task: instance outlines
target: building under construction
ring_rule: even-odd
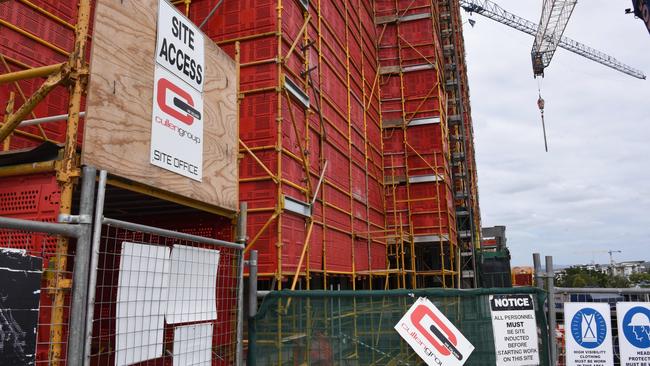
[[[337,286],[354,289],[475,286],[473,251],[479,241],[480,226],[472,127],[459,6],[455,1],[350,1],[342,2],[258,1],[214,1],[193,1],[184,9],[196,24],[206,23],[203,29],[219,45],[234,56],[236,42],[240,42],[241,81],[240,134],[240,200],[248,202],[248,249],[257,249],[260,254],[260,275],[268,288],[316,289]]]
[[[479,242],[480,224],[471,114],[459,3],[453,0],[377,1],[348,0],[344,2],[287,0],[253,1],[184,0],[174,3],[232,58],[239,44],[240,78],[240,117],[239,201],[248,202],[248,249],[259,251],[261,287],[316,289],[338,285],[347,288],[475,287],[474,250]],[[54,2],[15,0],[0,5],[2,67],[8,72],[64,63],[75,43],[76,1]],[[62,191],[55,174],[36,175],[46,164],[32,161],[34,170],[3,167],[1,214],[42,218],[43,200]],[[43,142],[65,143],[67,133],[82,141],[83,119],[71,130],[64,119],[58,122],[23,124],[4,140],[3,151],[41,147]],[[25,119],[38,119],[67,113],[71,89],[58,85]],[[14,110],[43,82],[39,77],[3,84],[0,90],[3,107],[12,101]],[[33,203],[9,201],[23,198],[26,187],[35,185]],[[53,205],[51,217],[61,211]]]
[[[158,7],[158,1],[143,0],[135,2],[13,0],[0,2],[0,102],[5,112],[0,130],[0,216],[46,223],[85,223],[82,215],[75,219],[70,215],[85,206],[80,181],[83,166],[94,165],[108,170],[106,216],[213,239],[233,240],[238,201],[247,203],[247,234],[244,252],[259,251],[259,289],[380,289],[432,287],[463,288],[476,287],[475,252],[480,242],[480,221],[471,114],[459,2],[455,0],[346,0],[342,2],[294,0],[185,0],[172,2],[214,42],[207,46],[222,76],[216,77],[214,67],[208,68],[206,78],[218,79],[238,100],[225,100],[205,108],[206,114],[220,117],[203,134],[212,160],[206,161],[204,182],[190,181],[150,164],[147,155],[153,86],[147,83],[154,69],[129,61],[152,59],[156,24],[148,14]],[[0,230],[0,248],[20,249],[42,261],[43,279],[35,300],[39,305],[35,362],[63,363],[69,337],[91,340],[86,349],[99,364],[116,360],[114,338],[119,298],[117,271],[125,272],[125,240],[170,246],[171,238],[123,229],[103,225],[95,283],[91,282],[88,308],[96,314],[87,336],[72,333],[79,326],[71,323],[78,273],[76,240],[26,231]],[[215,311],[213,348],[231,344],[236,332],[237,268],[242,268],[237,255],[222,248],[217,293],[224,300]],[[146,124],[135,132],[124,132],[120,124],[137,120]],[[129,166],[128,159],[141,159],[144,166]],[[96,102],[122,98],[123,104]],[[223,61],[222,50],[236,61]],[[132,19],[143,19],[136,31]],[[212,88],[205,93],[220,94]]]

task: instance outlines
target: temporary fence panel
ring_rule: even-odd
[[[239,281],[241,261],[241,250],[147,232],[128,229],[108,224],[103,226],[99,248],[96,290],[96,299],[94,305],[90,354],[91,364],[103,365],[108,364],[124,365],[146,361],[167,364],[229,365],[236,363],[237,322]]]
[[[545,292],[532,288],[514,289],[488,289],[463,291],[435,289],[371,291],[288,291],[272,292],[266,296],[249,329],[249,365],[425,365],[394,328],[398,322],[419,297],[426,297],[453,323],[475,348],[465,365],[495,365],[495,349],[489,301],[489,296],[496,294],[532,294],[535,301],[534,307],[539,335],[539,352],[541,365],[548,365],[547,348],[548,332],[544,310]]]
[[[70,301],[69,290],[69,282],[72,277],[72,263],[74,259],[74,251],[64,254],[57,250],[59,240],[58,236],[26,231],[0,230],[0,249],[12,251],[18,251],[24,256],[29,256],[31,262],[40,261],[40,269],[35,266],[30,270],[40,272],[38,281],[39,288],[32,295],[36,296],[37,306],[29,309],[38,309],[38,323],[32,326],[19,323],[23,336],[28,338],[35,337],[35,345],[24,339],[16,339],[16,345],[24,344],[25,349],[36,347],[35,357],[30,359],[37,365],[50,363],[50,349],[54,347],[62,352],[60,357],[64,362],[67,341]],[[52,223],[56,222],[59,211],[59,198],[60,194],[55,176],[50,174],[0,178],[0,216]],[[18,280],[19,287],[5,289],[9,292],[8,303],[15,295],[20,296],[19,292],[23,282]],[[10,303],[5,307],[11,309]],[[31,334],[33,328],[35,333]]]
[[[564,309],[564,305],[568,303],[584,303],[607,304],[610,310],[610,324],[607,324],[607,332],[611,334],[611,338],[614,356],[614,366],[623,366],[620,359],[620,339],[622,335],[619,333],[617,311],[616,312],[617,303],[638,302],[650,303],[650,288],[638,288],[626,289],[614,288],[610,289],[604,288],[589,288],[579,289],[555,288],[556,293],[553,310],[556,312],[557,323],[555,334],[557,341],[558,353],[558,360],[557,365],[562,366],[567,365],[566,358],[566,341],[569,337],[573,337],[571,319],[565,319]],[[640,359],[637,361],[645,362],[645,360]]]

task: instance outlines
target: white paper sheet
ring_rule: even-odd
[[[217,319],[216,306],[216,283],[220,252],[216,250],[197,248],[181,245],[174,245],[171,254],[169,286],[169,292],[167,305],[166,320],[168,324],[213,320]]]
[[[117,306],[115,362],[117,366],[127,365],[163,356],[164,317],[168,292],[170,250],[168,247],[133,243],[123,241],[122,246],[118,281]]]
[[[185,326],[181,326],[174,329],[173,360],[173,365],[178,366],[211,366],[211,350],[212,346],[213,326],[211,322],[206,324],[201,324]]]

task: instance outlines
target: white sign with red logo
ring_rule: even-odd
[[[436,307],[432,302],[425,298],[419,298],[396,325],[395,329],[400,334],[420,357],[430,366],[459,366],[464,364],[474,349],[474,347],[463,335]]]
[[[202,181],[203,145],[203,98],[200,92],[190,86],[161,66],[156,65],[154,80],[154,96],[152,118],[150,163],[152,164],[198,181]]]
[[[196,26],[173,6],[165,0],[160,0],[159,4],[153,103],[150,155],[151,164],[198,181],[202,181],[203,151],[203,128],[204,124],[203,103],[204,71],[205,73],[204,36]]]

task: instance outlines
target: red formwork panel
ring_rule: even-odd
[[[285,55],[284,60],[283,69],[286,75],[292,78],[298,85],[304,89],[305,78],[300,73],[305,70],[304,57],[300,50],[295,48],[291,54],[287,59],[286,55],[288,55],[290,49],[293,44],[294,39],[283,34],[282,39],[282,55]],[[303,39],[298,39],[297,47],[301,46]]]
[[[267,177],[269,176],[267,172],[264,168],[265,166],[272,174],[277,174],[277,152],[274,150],[268,149],[266,150],[259,150],[254,152],[257,159],[247,152],[242,153],[242,158],[240,161],[240,168],[239,170],[240,178],[252,178]],[[264,165],[263,167],[260,162]]]
[[[248,209],[259,208],[271,208],[277,206],[277,185],[271,180],[262,181],[240,182],[239,187],[239,195],[241,202],[248,202]]]
[[[387,269],[385,245],[377,242],[368,242],[364,240],[355,240],[355,271],[379,271]]]
[[[323,238],[323,227],[319,224],[315,223],[313,226],[312,232],[310,240],[310,246],[308,252],[309,258],[308,262],[311,270],[318,270],[322,269],[322,260]]]
[[[300,31],[304,23],[304,18],[303,14],[304,10],[300,4],[299,6],[299,1],[293,0],[287,1],[282,1],[282,30],[283,34],[287,36],[292,42],[296,38]]]
[[[371,224],[371,228],[372,228],[374,224],[374,227],[379,228],[383,228],[385,224],[386,214],[385,215],[386,210],[383,207],[377,208],[370,206],[369,209],[369,220]]]
[[[405,49],[411,46],[428,45],[434,46],[434,35],[433,22],[431,18],[423,18],[399,23],[399,28],[400,38],[403,39],[406,44]],[[413,10],[412,13],[418,13],[418,14],[430,12],[430,8],[423,11]]]
[[[351,146],[351,157],[354,164],[361,167],[365,167],[366,160],[365,143],[364,136],[357,131],[353,127],[352,131]]]
[[[328,161],[328,167],[325,173],[325,178],[338,186],[345,191],[350,191],[349,168],[350,162],[346,151],[345,153],[334,147],[326,141],[323,150],[325,159]]]
[[[328,271],[345,272],[352,272],[352,238],[347,234],[331,229],[327,229],[325,232],[326,258],[326,266]]]
[[[229,0],[224,2],[217,10],[203,28],[204,32],[211,38],[216,41],[226,40],[268,32],[276,31],[277,11],[277,0],[245,0],[233,1]],[[191,1],[189,18],[196,24],[201,24],[209,13],[220,1],[218,0],[202,0],[198,1]]]
[[[387,268],[386,246],[382,243],[373,242],[371,245],[371,256],[372,254],[371,262],[373,270],[382,270]]]
[[[0,3],[0,18],[12,24],[21,30],[40,38],[64,51],[60,52],[37,42],[9,27],[0,27],[0,53],[8,57],[8,62],[12,71],[22,70],[23,66],[12,63],[11,58],[32,67],[49,65],[66,61],[68,57],[65,53],[71,51],[74,46],[74,30],[55,21],[21,2]],[[43,117],[66,113],[68,108],[68,93],[65,87],[59,86],[50,92],[43,101],[38,104],[30,116]],[[72,24],[76,23],[77,7],[77,0],[58,1],[54,3],[49,1],[36,0],[31,3]],[[39,88],[45,79],[41,77],[19,81],[17,87],[13,84],[0,85],[0,101],[6,101],[11,91],[15,92],[15,110],[24,102],[18,88],[28,97]],[[56,122],[41,125],[47,138],[57,142],[65,141],[66,122]],[[11,149],[27,148],[37,146],[40,141],[14,135],[10,145]],[[36,126],[20,129],[23,131],[38,135],[42,134]],[[79,144],[82,139],[83,121],[78,136]],[[0,65],[3,69],[0,73],[8,72]]]
[[[427,153],[437,151],[441,151],[443,146],[443,138],[440,123],[430,124],[413,126],[407,127],[407,142],[419,153]]]
[[[250,238],[259,237],[250,249],[258,250],[258,270],[260,274],[271,274],[277,272],[277,249],[276,244],[278,240],[277,235],[277,219],[273,221],[262,231],[264,226],[272,216],[273,212],[249,212],[247,219],[247,233]]]
[[[242,100],[240,106],[240,122],[239,133],[240,137],[249,147],[266,146],[270,146],[274,145],[277,138],[277,123],[276,119],[277,111],[277,94],[273,92],[265,92],[246,95]]]
[[[305,218],[291,213],[287,213],[282,216],[282,245],[281,249],[282,267],[283,271],[295,272],[305,243],[307,227],[306,220]],[[302,269],[304,272],[304,263]]]
[[[354,242],[354,253],[355,271],[368,271],[372,265],[371,260],[372,255],[369,241],[364,239],[356,239]]]
[[[396,4],[395,0],[374,0],[374,8],[376,17],[380,17],[385,16],[394,15],[397,13]]]
[[[440,89],[441,85],[437,84],[437,71],[433,68],[423,70],[407,72],[403,74],[404,92],[406,97],[410,99],[419,97],[423,98],[428,96],[430,98],[438,96],[438,90],[431,90],[435,87]]]
[[[55,174],[39,174],[0,178],[0,216],[47,222],[56,222],[59,213],[60,191]],[[49,260],[56,255],[57,241],[55,236],[38,235],[33,233],[4,230],[0,230],[0,247],[26,250],[29,255],[43,258],[43,270],[47,269],[50,265]],[[37,334],[36,357],[36,364],[46,363],[48,359],[51,316],[52,297],[50,291],[42,290],[40,296],[40,304]],[[64,340],[67,335],[67,327],[68,305],[65,305],[64,318]],[[52,286],[44,276],[41,287],[46,289]],[[66,295],[65,304],[69,304],[70,297]]]
[[[55,174],[39,174],[33,175],[0,178],[0,216],[47,222],[55,222],[59,213],[60,191]],[[45,266],[47,265],[47,261],[56,251],[56,238],[30,234],[26,232],[18,232],[0,231],[0,247],[27,249],[30,255],[43,257]]]

